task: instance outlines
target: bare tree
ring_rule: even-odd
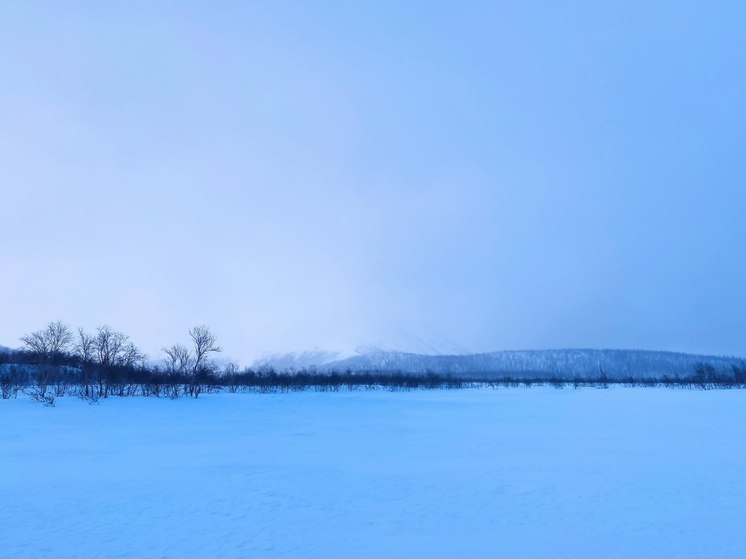
[[[95,355],[95,342],[94,337],[86,333],[82,328],[78,328],[78,336],[73,349],[74,355],[79,358],[82,363],[92,363]]]
[[[117,362],[119,365],[127,367],[135,367],[143,364],[146,360],[146,356],[131,342],[127,340],[123,345]]]
[[[16,398],[18,392],[24,384],[24,378],[17,365],[13,364],[6,369],[0,368],[0,398],[5,399]]]
[[[78,336],[73,349],[74,355],[79,359],[83,376],[82,390],[80,394],[84,399],[94,401],[98,399],[99,393],[93,390],[91,375],[93,371],[93,366],[95,355],[95,337],[87,333],[82,328],[78,328]]]
[[[191,370],[192,356],[190,350],[181,344],[176,344],[168,348],[161,348],[166,355],[164,359],[169,380],[169,388],[171,398],[178,398],[180,385],[182,382],[186,383],[187,377],[191,376]]]
[[[144,361],[145,357],[134,345],[124,333],[116,331],[106,325],[97,328],[97,332],[92,338],[92,344],[93,354],[97,363],[103,366],[134,366]]]
[[[60,321],[56,321],[48,324],[46,328],[31,333],[20,338],[28,351],[36,354],[38,361],[37,369],[35,373],[36,379],[36,386],[32,395],[37,400],[47,402],[48,397],[47,390],[50,383],[60,376],[56,366],[61,358],[68,352],[73,338],[69,327]]]
[[[189,373],[191,369],[192,356],[190,350],[180,344],[176,344],[168,348],[161,348],[167,357],[163,359],[170,374],[185,375]]]
[[[230,393],[236,393],[239,387],[240,375],[240,369],[238,364],[232,361],[225,364],[222,374],[222,381],[228,388]]]
[[[93,347],[94,353],[97,363],[103,366],[114,366],[127,338],[123,333],[117,332],[105,325],[97,328],[97,332],[93,338]]]
[[[194,397],[198,397],[205,385],[209,385],[211,379],[214,375],[215,371],[215,367],[209,362],[209,354],[223,351],[217,344],[217,339],[207,326],[202,325],[193,327],[188,331],[193,343],[193,350],[191,356],[191,373],[189,376],[189,383],[186,388],[189,394]]]
[[[139,351],[124,333],[116,331],[106,325],[97,328],[96,334],[92,336],[92,346],[94,360],[98,373],[98,387],[99,395],[107,397],[114,387],[118,387],[121,396],[125,388],[118,377],[122,367],[133,367],[144,364],[146,356]]]
[[[223,351],[217,344],[217,338],[206,325],[193,327],[189,330],[189,334],[193,341],[194,345],[194,355],[193,370],[195,374],[200,374],[205,370],[208,362],[208,353],[219,352]]]
[[[31,333],[20,338],[27,350],[38,354],[47,358],[64,353],[68,351],[73,340],[73,336],[69,327],[60,321],[56,321],[48,324],[46,328]]]

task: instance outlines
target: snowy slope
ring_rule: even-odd
[[[315,350],[292,353],[288,353],[272,355],[256,361],[253,365],[254,368],[259,369],[271,367],[278,371],[309,369],[316,367],[323,366],[323,364],[335,362],[347,357],[340,352]]]
[[[294,393],[283,395],[223,394],[198,400],[112,399],[94,406],[73,398],[58,399],[57,408],[46,408],[24,399],[0,401],[0,536],[0,557],[9,558],[135,557],[140,558],[435,558],[494,557],[598,559],[673,557],[680,559],[746,557],[742,527],[746,512],[746,454],[741,443],[746,426],[743,390],[701,391],[659,389],[559,390],[540,388],[484,391]]]
[[[506,351],[466,355],[426,355],[393,351],[371,350],[343,359],[324,358],[296,360],[305,367],[313,366],[322,371],[398,371],[410,373],[423,373],[429,371],[442,374],[455,374],[489,376],[548,376],[557,375],[571,377],[577,374],[583,376],[596,376],[602,372],[611,378],[632,377],[686,376],[692,374],[694,366],[701,362],[712,364],[719,373],[731,373],[731,364],[741,364],[744,360],[736,358],[656,351],[622,350],[561,349],[562,350]],[[269,359],[257,364],[263,366],[273,365],[277,370],[286,370],[293,361],[292,354],[275,360]]]

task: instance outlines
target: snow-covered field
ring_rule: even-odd
[[[59,399],[53,409],[26,400],[0,401],[0,557],[151,557],[412,558],[416,557],[719,558],[746,558],[746,391],[700,391],[657,389],[533,389],[455,391],[299,393],[281,395],[223,394],[192,400],[112,399],[93,406],[74,398]]]

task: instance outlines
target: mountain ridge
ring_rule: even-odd
[[[341,358],[334,358],[334,352],[304,352],[267,358],[255,362],[254,368],[273,368],[279,370],[298,370],[311,369],[321,372],[344,372],[383,371],[415,374],[428,372],[461,376],[475,375],[490,376],[543,377],[575,375],[584,376],[596,376],[603,373],[611,378],[622,378],[626,376],[675,377],[691,375],[698,364],[710,365],[719,373],[731,374],[733,365],[742,366],[745,360],[740,357],[697,354],[670,351],[614,349],[569,348],[564,349],[530,350],[503,350],[490,352],[466,354],[434,355],[376,349]]]

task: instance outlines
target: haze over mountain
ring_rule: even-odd
[[[0,185],[2,262],[0,340],[7,344],[55,319],[90,330],[104,323],[124,332],[152,358],[166,345],[186,342],[188,327],[207,323],[217,335],[226,356],[246,363],[261,355],[310,348],[353,348],[362,343],[414,352],[472,353],[520,347],[629,347],[693,352],[746,354],[743,240],[746,236],[746,38],[746,2],[440,2],[357,0],[353,2],[0,2]]]

